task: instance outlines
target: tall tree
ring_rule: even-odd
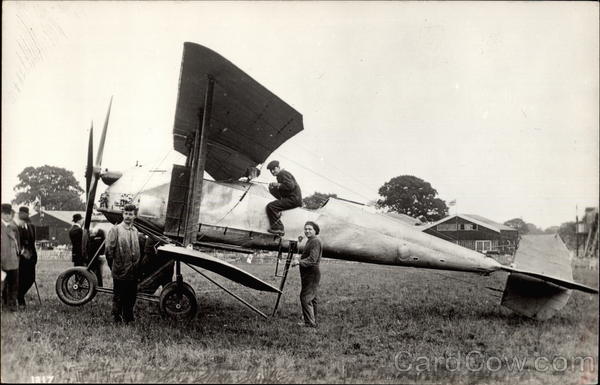
[[[83,191],[78,182],[75,178],[72,171],[62,168],[46,165],[39,167],[27,167],[18,175],[19,183],[13,188],[17,194],[12,203],[16,204],[30,205],[35,202],[37,197],[41,198],[41,204],[47,210],[81,210],[85,209],[85,205],[80,196]]]
[[[448,212],[448,208],[445,202],[437,197],[437,191],[427,182],[417,177],[409,175],[403,175],[393,178],[384,184],[379,190],[379,195],[384,198],[377,201],[377,206],[391,211],[408,215],[414,217],[418,217],[422,216],[429,221],[435,221],[445,217]]]
[[[565,222],[560,225],[558,232],[559,235],[568,248],[572,250],[576,249],[577,244],[576,235],[576,222]],[[579,246],[583,248],[581,244]]]
[[[310,209],[316,209],[322,207],[325,202],[326,202],[328,198],[332,197],[336,198],[338,194],[328,194],[317,192],[314,193],[314,194],[305,198],[303,198],[303,204],[305,208]]]
[[[542,234],[544,233],[542,229],[536,226],[535,224],[531,223],[527,223],[528,233],[531,234]]]

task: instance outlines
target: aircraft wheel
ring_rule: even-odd
[[[84,267],[76,267],[68,269],[58,276],[55,287],[57,295],[62,302],[68,305],[75,306],[81,306],[93,299],[97,292],[97,281],[96,276]]]
[[[184,281],[179,288],[176,282],[171,282],[164,287],[160,295],[160,301],[159,305],[161,313],[175,319],[190,319],[195,316],[198,308],[196,296],[192,287]]]

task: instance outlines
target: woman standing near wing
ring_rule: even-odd
[[[301,284],[302,286],[300,297],[304,322],[299,323],[300,326],[317,327],[316,319],[317,307],[317,292],[320,280],[320,270],[319,265],[322,253],[322,242],[318,236],[320,229],[316,222],[309,221],[304,224],[304,233],[308,239],[303,252],[299,261],[295,260],[292,264],[292,266],[300,265]]]

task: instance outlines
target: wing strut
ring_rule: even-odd
[[[202,196],[203,177],[206,163],[207,145],[207,133],[212,111],[212,103],[215,79],[210,75],[207,75],[207,85],[203,108],[201,112],[202,118],[194,135],[193,147],[187,160],[187,166],[191,168],[188,187],[186,203],[183,244],[185,246],[192,244],[196,239],[200,214],[199,212],[201,204]]]
[[[260,315],[264,318],[267,319],[268,317],[262,312],[258,309],[247,302],[246,301],[215,281],[205,274],[198,270],[193,266],[189,264],[185,264],[188,266],[196,272],[226,292],[246,306]]]

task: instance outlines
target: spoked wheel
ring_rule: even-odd
[[[196,315],[198,305],[195,293],[192,287],[188,284],[183,282],[180,286],[175,282],[171,282],[165,286],[160,295],[160,301],[159,305],[161,313],[165,315],[178,320],[191,319]]]
[[[95,275],[89,271],[84,267],[75,267],[67,270],[58,276],[56,283],[56,292],[60,300],[64,303],[73,306],[81,306],[93,299],[97,292],[97,281]]]

